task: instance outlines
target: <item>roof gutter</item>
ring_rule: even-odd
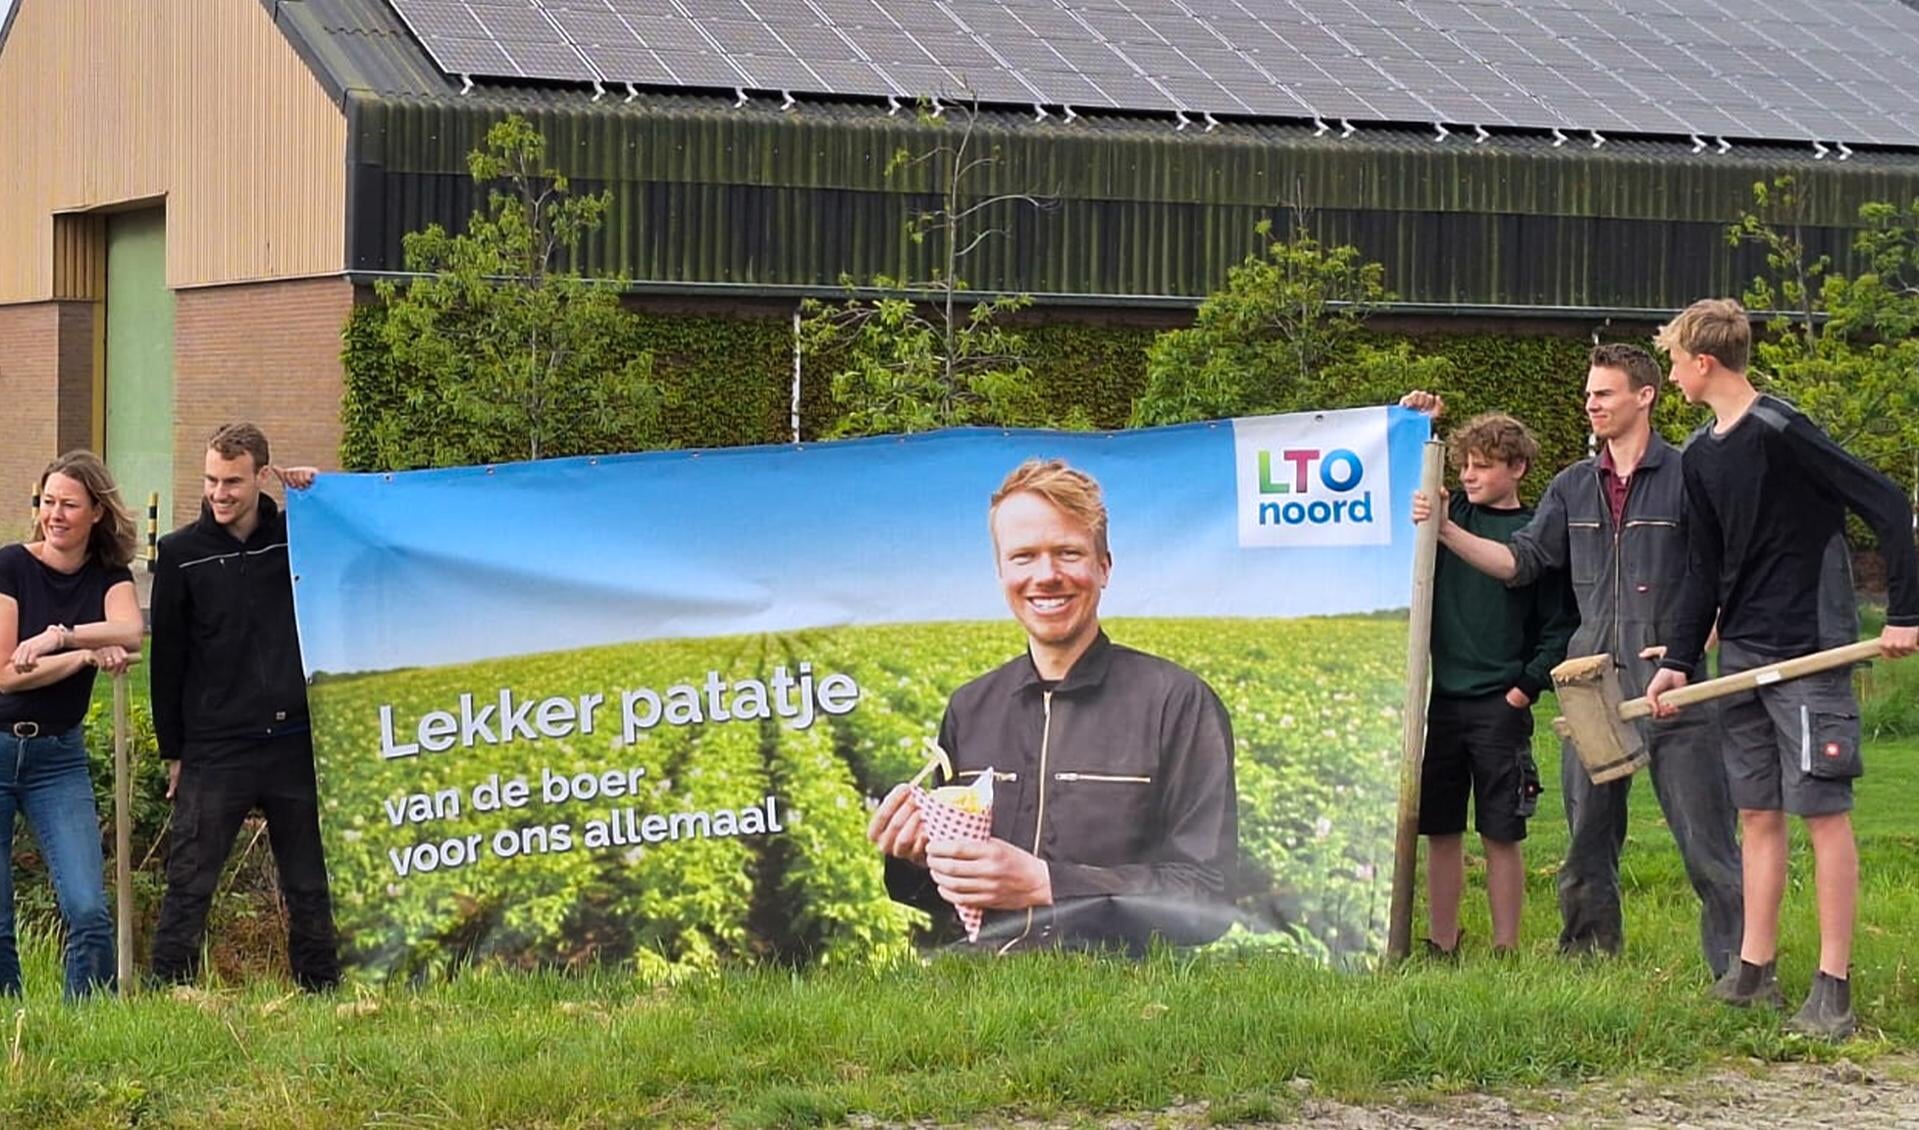
[[[1678,309],[1604,306],[1536,305],[1501,303],[1451,303],[1394,301],[1375,304],[1377,312],[1391,315],[1578,320],[1599,319],[1626,322],[1662,322],[1679,313]],[[901,293],[895,289],[794,284],[753,284],[694,281],[628,281],[623,293],[639,296],[684,298],[801,300],[810,298],[830,301],[887,297]],[[1205,296],[1149,294],[1106,294],[1071,292],[1029,292],[1035,306],[1157,310],[1196,310]],[[416,272],[354,270],[345,274],[354,285],[369,285],[381,281],[403,282],[423,276]],[[1805,321],[1802,313],[1757,311],[1750,314],[1756,322],[1784,318],[1790,321]],[[1002,291],[959,291],[968,303],[1003,298]],[[1331,302],[1330,308],[1344,308],[1347,303]],[[1824,321],[1824,314],[1814,314],[1814,320]],[[921,291],[930,299],[935,291]]]

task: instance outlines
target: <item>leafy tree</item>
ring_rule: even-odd
[[[582,241],[602,225],[611,195],[574,196],[564,175],[545,165],[546,141],[526,119],[513,115],[494,125],[467,163],[474,181],[497,184],[461,236],[434,225],[404,237],[404,260],[414,279],[375,285],[388,313],[379,329],[394,397],[412,411],[391,413],[375,426],[375,448],[384,467],[432,466],[627,450],[660,445],[662,396],[634,318],[620,306],[623,278],[586,278],[575,269]],[[404,426],[425,411],[439,421],[430,431]]]
[[[1000,149],[979,137],[977,105],[919,109],[920,124],[942,130],[942,141],[917,155],[902,147],[888,160],[887,176],[926,166],[939,185],[940,206],[912,216],[905,231],[913,246],[930,248],[936,265],[925,280],[876,277],[866,286],[878,296],[862,297],[855,279],[841,278],[849,293],[839,304],[807,299],[800,344],[804,356],[826,359],[837,367],[830,380],[836,413],[825,434],[835,437],[912,432],[969,424],[1012,426],[1088,426],[1083,409],[1057,415],[1046,400],[1026,359],[1024,336],[1002,324],[1003,317],[1032,305],[1028,294],[974,297],[964,274],[965,262],[985,244],[1008,234],[990,218],[1009,207],[1050,208],[1051,203],[1024,191],[973,197],[971,187],[1001,163]]]
[[[1764,249],[1768,273],[1753,280],[1744,298],[1748,308],[1775,312],[1767,334],[1754,344],[1753,375],[1763,386],[1799,406],[1841,444],[1912,489],[1919,489],[1919,197],[1902,207],[1881,201],[1861,205],[1853,249],[1862,268],[1852,277],[1834,270],[1830,256],[1808,257],[1803,232],[1810,210],[1809,192],[1789,175],[1753,185],[1754,206],[1727,229],[1730,244],[1754,243]]]
[[[1444,358],[1415,356],[1410,341],[1384,346],[1367,339],[1365,320],[1393,296],[1383,283],[1383,267],[1350,246],[1322,247],[1298,214],[1290,238],[1276,239],[1269,220],[1256,229],[1267,245],[1230,270],[1226,286],[1203,301],[1193,327],[1161,333],[1148,350],[1147,388],[1134,406],[1133,424],[1150,425],[1241,415],[1336,407],[1392,400],[1411,387],[1438,387],[1452,367]]]

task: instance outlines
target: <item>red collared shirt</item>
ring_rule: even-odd
[[[1631,483],[1631,475],[1620,476],[1616,473],[1609,446],[1601,450],[1599,468],[1604,472],[1603,479],[1606,495],[1615,529],[1622,525],[1625,506]]]

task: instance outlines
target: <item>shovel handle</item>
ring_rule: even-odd
[[[1662,702],[1678,707],[1711,700],[1775,683],[1875,659],[1881,656],[1880,641],[1873,639],[1825,650],[1679,688],[1663,696]],[[1652,707],[1644,696],[1620,704],[1619,715],[1623,721],[1651,715]]]

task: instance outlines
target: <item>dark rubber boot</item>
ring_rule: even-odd
[[[1813,1038],[1838,1042],[1849,1038],[1856,1030],[1856,1020],[1851,1006],[1849,978],[1836,978],[1823,972],[1817,972],[1805,1004],[1785,1025],[1786,1031]]]
[[[1773,1009],[1783,1009],[1784,999],[1776,978],[1776,961],[1769,961],[1761,965],[1755,965],[1742,959],[1735,968],[1731,969],[1716,982],[1710,991],[1713,998],[1737,1008],[1759,1007]]]

